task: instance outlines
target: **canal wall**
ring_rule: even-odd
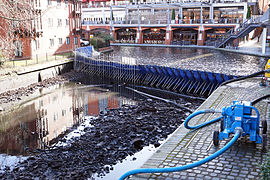
[[[0,93],[2,93],[6,91],[15,89],[28,86],[28,85],[42,81],[46,79],[54,77],[61,74],[62,73],[70,71],[73,67],[73,60],[69,60],[67,61],[63,61],[51,62],[43,64],[39,64],[23,68],[24,69],[19,69],[16,71],[0,78]]]

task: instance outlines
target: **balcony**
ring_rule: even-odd
[[[187,24],[191,25],[196,24],[198,25],[201,24],[201,23],[200,19],[185,19],[177,21],[172,21],[168,23],[168,21],[163,19],[164,20],[141,20],[139,23],[138,20],[117,21],[113,21],[112,20],[112,24],[117,25],[133,25],[137,24],[146,25],[158,25],[177,24]],[[238,18],[221,18],[217,19],[203,19],[202,22],[202,24],[238,24],[243,22],[243,20]],[[110,24],[111,22],[109,21],[105,21],[103,24],[103,21],[84,21],[83,20],[82,25],[99,25]]]

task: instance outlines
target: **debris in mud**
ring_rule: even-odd
[[[152,144],[157,147],[161,145],[158,141],[166,139],[169,134],[176,130],[186,117],[186,111],[178,108],[179,107],[163,102],[150,99],[138,99],[138,105],[124,105],[118,109],[113,109],[103,113],[97,118],[93,118],[90,122],[91,126],[86,126],[82,129],[83,133],[79,136],[75,137],[67,145],[53,148],[32,156],[22,163],[15,167],[13,171],[7,171],[0,174],[0,178],[5,179],[18,179],[22,178],[27,179],[39,178],[44,179],[82,179],[91,178],[95,172],[101,176],[113,169],[113,166],[124,159],[129,155],[132,155],[145,146]],[[176,101],[182,105],[194,109],[201,105],[201,101],[192,101],[192,104],[185,100],[180,99]]]

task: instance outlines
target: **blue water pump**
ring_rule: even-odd
[[[243,132],[242,130],[241,136],[244,136],[249,135],[250,141],[253,141],[259,144],[263,143],[263,148],[265,148],[266,140],[266,133],[267,127],[266,120],[262,121],[263,135],[264,136],[260,136],[260,119],[258,110],[255,107],[251,106],[251,102],[247,102],[245,101],[241,102],[237,101],[234,101],[232,105],[228,107],[224,107],[222,110],[222,114],[223,118],[221,119],[220,132],[218,131],[214,131],[213,140],[214,145],[218,145],[219,144],[219,140],[221,140],[229,138],[230,134],[235,134],[235,130],[241,128],[242,128]],[[255,112],[253,117],[252,115],[253,109]]]
[[[189,125],[189,121],[193,118],[197,116],[202,114],[213,113],[220,113],[220,110],[206,109],[195,112],[188,116],[184,122],[184,127],[188,129],[192,129],[194,130],[199,129],[220,121],[221,122],[220,131],[214,131],[213,142],[216,147],[219,143],[219,140],[222,140],[226,138],[229,138],[230,134],[234,134],[233,138],[221,148],[213,154],[206,157],[198,161],[183,166],[163,168],[147,168],[135,169],[127,172],[120,177],[119,180],[123,180],[127,177],[131,175],[142,173],[165,173],[172,172],[181,171],[197,167],[214,159],[219,156],[226,151],[236,142],[239,137],[249,135],[250,137],[250,141],[253,141],[257,143],[262,143],[264,150],[267,143],[266,131],[267,133],[267,121],[265,120],[262,121],[262,126],[259,126],[259,121],[260,119],[258,110],[252,106],[262,99],[268,97],[269,95],[258,98],[252,102],[244,102],[234,101],[232,106],[222,108],[222,116],[218,117],[206,122],[192,126]],[[260,128],[263,128],[262,132],[262,136],[260,136]],[[255,111],[254,116],[253,115],[253,110]]]

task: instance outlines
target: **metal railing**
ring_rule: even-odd
[[[143,24],[148,25],[157,24],[200,24],[202,20],[198,19],[186,19],[176,20],[172,20],[168,23],[168,22],[165,17],[163,20],[139,20],[141,21],[136,20],[110,21],[84,21],[83,20],[82,25],[94,25],[113,24],[117,24],[117,25],[121,24],[125,25],[132,24]],[[243,20],[238,18],[222,18],[218,19],[203,19],[202,22],[204,24],[238,24],[243,22]],[[256,19],[258,19],[258,17],[253,17]]]
[[[225,33],[223,37],[216,41],[216,47],[219,47],[227,43],[230,39],[239,37],[251,29],[248,28],[252,28],[253,29],[260,26],[267,21],[269,21],[269,8],[266,13],[263,15],[259,15],[253,16],[249,19],[244,22],[245,23],[240,24],[240,26],[234,30],[233,28],[226,33]]]
[[[82,8],[101,8],[114,6],[118,6],[135,5],[152,5],[169,4],[185,4],[185,5],[197,3],[203,3],[210,4],[211,2],[211,0],[169,0],[171,1],[157,2],[132,2],[128,1],[124,2],[120,1],[121,2],[123,3],[119,3],[119,1],[116,1],[114,3],[110,4],[105,4],[101,5],[93,4],[83,5]],[[213,0],[212,2],[213,4],[218,3],[235,3],[250,2],[247,0]]]
[[[64,60],[70,60],[74,58],[73,52],[72,50],[70,51],[65,51],[59,52],[56,54],[48,53],[44,53],[36,54],[31,57],[21,57],[9,59],[5,61],[2,61],[2,67],[11,68],[19,67],[23,67],[38,64],[40,64],[53,61]]]

